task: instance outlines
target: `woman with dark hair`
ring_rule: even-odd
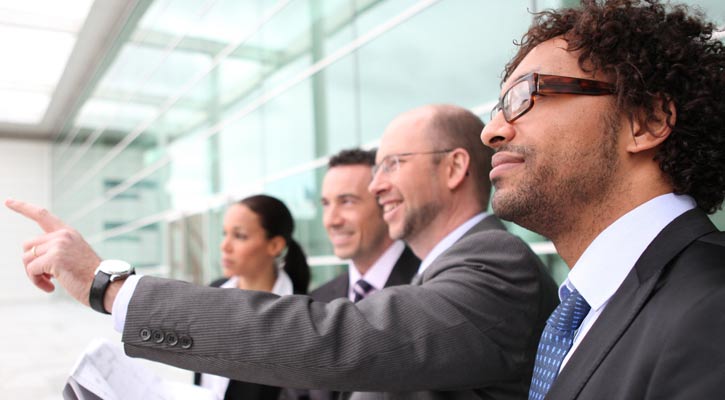
[[[310,273],[305,254],[300,246],[292,237],[294,229],[294,221],[290,212],[283,202],[273,197],[265,195],[255,195],[244,199],[228,208],[224,217],[223,228],[223,240],[221,244],[223,273],[225,278],[213,282],[211,286],[223,288],[235,288],[249,290],[267,291],[279,295],[306,294],[310,278]],[[279,399],[281,388],[257,384],[235,381],[219,376],[196,373],[194,380],[195,384],[208,388],[215,392],[219,399],[229,400],[234,399]]]

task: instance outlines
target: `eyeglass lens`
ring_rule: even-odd
[[[507,120],[512,120],[524,112],[530,107],[531,97],[531,93],[528,81],[522,81],[517,83],[508,90],[503,99],[503,112]]]
[[[372,176],[375,177],[381,171],[386,174],[393,172],[397,170],[398,160],[398,155],[392,155],[390,156],[386,156],[380,163],[373,166],[372,171]]]

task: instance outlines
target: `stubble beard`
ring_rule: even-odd
[[[606,202],[616,186],[613,178],[618,165],[616,133],[611,131],[614,127],[610,126],[604,137],[585,154],[570,151],[567,157],[558,156],[543,160],[542,165],[532,171],[524,171],[527,176],[517,187],[495,192],[492,201],[493,210],[500,218],[514,222],[525,228],[554,240],[564,234],[569,233],[584,212],[597,212],[596,206]],[[531,165],[535,165],[541,155],[529,148],[509,145],[505,150],[523,154]],[[557,171],[554,166],[558,163],[577,169],[569,173]]]
[[[427,228],[439,213],[443,206],[435,202],[430,202],[416,209],[408,210],[404,218],[402,227],[399,233],[392,239],[403,240],[407,242],[414,241],[417,236]]]

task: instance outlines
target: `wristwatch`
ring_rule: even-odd
[[[92,309],[104,314],[111,314],[104,309],[104,299],[105,293],[110,283],[115,281],[124,279],[135,273],[134,268],[127,262],[120,260],[105,260],[100,263],[95,272],[95,276],[90,289],[89,298],[89,302]]]

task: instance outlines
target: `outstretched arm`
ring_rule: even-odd
[[[91,247],[77,231],[68,226],[64,222],[44,208],[17,200],[7,199],[4,204],[10,209],[36,222],[45,233],[23,244],[23,262],[29,279],[39,288],[47,292],[51,292],[56,288],[51,278],[55,279],[70,295],[84,305],[89,306],[89,292],[94,276],[94,272],[101,260]],[[111,284],[106,292],[104,303],[107,310],[111,309],[116,294],[124,282],[120,281]]]

